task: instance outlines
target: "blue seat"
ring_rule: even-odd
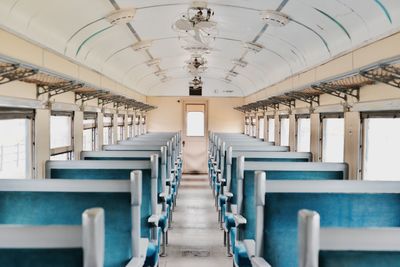
[[[81,225],[81,213],[91,207],[103,207],[105,215],[105,253],[104,266],[109,267],[125,266],[132,259],[132,225],[131,186],[129,182],[119,181],[94,181],[84,184],[82,180],[43,180],[39,181],[13,180],[3,180],[0,189],[0,224],[39,225]],[[82,250],[77,249],[70,251],[71,260],[75,261],[81,257]],[[47,256],[50,262],[56,259],[61,251],[54,250]],[[55,266],[67,266],[68,261],[63,265],[54,262]],[[14,191],[8,191],[11,184]],[[46,254],[46,250],[40,253]],[[29,262],[26,266],[32,266]],[[5,266],[16,266],[14,265],[1,265]],[[27,253],[27,260],[30,258]]]
[[[255,171],[265,171],[267,181],[274,180],[340,180],[347,179],[348,171],[347,164],[299,162],[244,162],[244,170],[238,170],[239,175],[243,175],[243,203],[241,203],[241,209],[240,214],[247,219],[246,224],[241,226],[239,230],[241,231],[243,239],[255,239],[256,227],[256,213],[255,190]],[[280,265],[272,264],[275,266],[282,266]],[[245,160],[243,157],[239,160]]]
[[[130,180],[130,173],[134,170],[138,170],[142,171],[142,194],[141,217],[141,238],[147,238],[157,244],[157,251],[160,252],[158,236],[152,236],[152,229],[159,226],[157,221],[157,225],[153,225],[148,222],[149,218],[157,213],[152,203],[152,172],[150,162],[150,160],[144,161],[113,161],[101,162],[97,160],[87,161],[50,161],[46,162],[46,173],[49,179],[77,179],[100,180]]]
[[[382,186],[376,181],[377,190],[373,191],[374,186],[371,182],[353,181],[321,181],[317,184],[307,181],[292,181],[290,186],[282,181],[267,181],[265,187],[263,218],[264,222],[262,226],[262,247],[261,256],[272,266],[280,266],[285,267],[298,266],[298,230],[297,225],[298,219],[297,215],[299,210],[305,209],[314,210],[321,215],[321,227],[400,227],[399,215],[400,207],[400,191],[395,194],[392,185],[387,186],[386,191],[382,190]],[[335,256],[328,251],[321,254],[321,260],[326,259],[329,263],[325,266],[332,266]],[[255,228],[250,226],[244,237],[250,239],[255,239]],[[274,192],[268,192],[269,184],[274,186]],[[369,189],[363,192],[362,188],[366,185]],[[355,193],[348,189],[357,188]],[[307,188],[306,193],[303,188]],[[335,191],[331,192],[333,187]]]

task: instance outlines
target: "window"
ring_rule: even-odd
[[[72,121],[72,113],[64,112],[57,112],[52,114],[50,120],[50,137],[51,159],[54,160],[61,158],[59,157],[53,157],[58,155],[65,154],[65,157],[70,160],[73,159],[73,144],[72,140],[73,136]]]
[[[204,136],[204,112],[188,112],[187,115],[187,136]]]
[[[399,157],[398,153],[400,150],[400,118],[369,118],[364,120],[364,137],[363,170],[363,180],[400,180],[399,163]]]
[[[0,178],[31,178],[32,176],[31,160],[32,150],[32,140],[33,110],[31,117],[27,117],[13,116],[7,118],[3,118],[4,114],[0,110],[0,129],[4,129],[0,131]]]
[[[134,132],[133,121],[133,116],[128,116],[127,120],[128,130],[128,138],[130,138],[134,136],[133,130]]]
[[[283,146],[289,146],[289,119],[287,118],[281,118],[280,121],[280,145]]]
[[[259,117],[259,121],[258,126],[259,124],[258,135],[261,140],[262,139],[264,138],[264,119],[263,117]]]
[[[311,137],[311,123],[310,118],[298,118],[297,123],[297,152],[310,152],[311,148],[311,143],[310,145]]]
[[[97,124],[96,122],[97,118],[97,114],[95,113],[85,113],[84,115],[83,128],[84,128],[83,133],[83,150],[86,151],[91,151],[95,150],[97,138]]]
[[[113,133],[112,129],[113,123],[113,119],[112,114],[105,114],[103,118],[103,127],[104,125],[103,132],[103,144],[105,145],[112,144],[113,142]]]
[[[123,140],[125,139],[124,132],[124,119],[125,119],[124,115],[118,115],[117,122],[118,123],[117,130],[117,139],[118,141]]]
[[[271,118],[269,118],[268,121],[268,141],[270,142],[274,142],[275,140],[275,119]]]
[[[322,162],[343,162],[344,158],[344,118],[324,118],[322,123],[323,128],[322,151]]]

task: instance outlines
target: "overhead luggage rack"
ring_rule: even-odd
[[[5,62],[1,62],[0,60],[0,84],[5,84],[14,81],[23,79],[36,74],[37,72],[38,74],[38,69],[31,68],[23,66],[17,63]]]
[[[398,64],[382,64],[378,66],[365,70],[361,71],[360,74],[368,79],[383,83],[388,84],[395,87],[400,88],[400,63],[396,63]]]
[[[84,86],[84,84],[77,82],[73,80],[69,80],[58,76],[41,72],[39,72],[31,76],[22,79],[20,80],[27,83],[36,84],[36,93],[37,97],[47,94],[48,98],[49,99],[54,96],[58,95],[78,89]]]
[[[350,99],[353,98],[359,101],[360,99],[360,91],[362,87],[380,82],[391,85],[400,89],[400,66],[399,59],[397,58],[386,63],[379,63],[356,72],[351,72],[347,74],[305,86],[294,91],[284,93],[283,95],[274,96],[267,99],[247,104],[243,106],[234,108],[244,113],[255,111],[269,107],[275,109],[279,108],[279,105],[284,105],[290,108],[295,108],[295,99],[309,104],[311,107],[320,105],[320,96],[323,94],[328,94],[340,98],[346,102]]]
[[[74,90],[75,94],[75,102],[81,101],[82,104],[90,100],[94,99],[110,94],[110,93],[108,90],[100,89],[88,86],[84,86],[76,90]]]
[[[60,75],[49,71],[45,69],[36,68],[24,63],[20,63],[5,57],[0,57],[0,84],[4,84],[17,80],[36,85],[36,94],[37,98],[42,95],[47,95],[49,100],[54,96],[69,92],[73,92],[75,95],[75,103],[83,104],[88,101],[94,99],[98,99],[98,105],[103,106],[107,104],[113,103],[115,108],[123,107],[127,109],[132,109],[142,111],[147,111],[155,109],[156,107],[135,100],[121,95],[114,94],[109,90],[102,88],[77,80]]]

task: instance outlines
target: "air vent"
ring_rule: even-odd
[[[233,62],[232,63],[240,67],[245,68],[248,64],[249,63],[241,59],[235,59],[231,61]]]
[[[153,73],[157,76],[165,76],[166,71],[164,70],[160,70]]]
[[[151,40],[147,40],[145,41],[141,41],[136,43],[131,46],[133,50],[138,52],[139,51],[147,50],[147,49],[151,47],[152,43],[152,41]]]
[[[136,11],[135,9],[123,9],[125,10],[120,10],[113,12],[109,15],[106,17],[107,21],[113,25],[119,25],[129,23],[132,21],[135,15]]]
[[[146,62],[146,65],[149,67],[160,64],[161,60],[157,58],[158,59],[153,59]]]
[[[235,71],[232,70],[228,72],[228,76],[229,75],[233,77],[236,77],[239,73]]]
[[[246,42],[248,43],[244,43],[244,47],[249,51],[256,53],[260,52],[260,51],[265,47],[261,44],[250,42]]]
[[[288,24],[290,20],[289,16],[281,12],[273,10],[265,10],[260,13],[261,19],[264,21],[269,25],[277,27],[282,27]]]
[[[224,93],[228,93],[229,94],[234,92],[234,90],[223,90]]]
[[[232,81],[229,77],[225,77],[224,80],[226,83],[231,83]]]

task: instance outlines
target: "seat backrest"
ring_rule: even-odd
[[[53,179],[70,179],[105,180],[129,180],[132,170],[138,170],[142,172],[142,194],[141,217],[141,237],[146,238],[150,238],[150,228],[147,221],[150,216],[157,213],[157,204],[158,202],[157,191],[158,164],[158,160],[152,163],[150,160],[144,161],[114,161],[82,160],[78,161],[46,161],[46,177]]]
[[[81,225],[81,215],[86,209],[94,207],[102,207],[105,214],[105,253],[104,266],[108,267],[125,266],[132,256],[133,247],[132,242],[132,210],[133,194],[135,183],[129,180],[124,181],[96,180],[56,180],[46,179],[44,180],[3,180],[0,184],[0,224],[39,225],[67,225],[74,226]],[[71,251],[71,260],[57,266],[74,266],[74,262],[83,255],[80,249]],[[57,257],[62,251],[57,252],[48,257]],[[42,257],[47,257],[45,250]]]
[[[266,181],[273,180],[340,180],[347,179],[348,171],[348,166],[344,163],[327,163],[305,162],[250,162],[244,161],[244,169],[238,171],[239,177],[243,177],[243,186],[242,188],[239,182],[238,191],[238,212],[247,219],[247,223],[243,229],[243,235],[244,239],[254,239],[256,232],[256,224],[255,181],[255,172],[258,171],[266,172]],[[239,160],[245,160],[245,158],[241,156]]]
[[[165,187],[167,171],[167,161],[168,159],[166,153],[166,147],[161,147],[161,150],[156,152],[154,151],[81,151],[81,160],[120,160],[127,161],[125,160],[132,161],[145,161],[150,160],[151,155],[158,155],[158,179],[157,183],[158,193],[165,192]]]
[[[237,186],[238,166],[237,161],[239,156],[243,156],[246,162],[309,162],[312,158],[310,153],[296,152],[276,152],[260,151],[256,152],[252,151],[232,151],[228,147],[227,154],[225,164],[226,165],[225,172],[225,177],[227,178],[227,182],[230,188],[230,190],[233,194],[232,201],[233,204],[237,204]],[[226,173],[230,167],[230,178],[226,175]]]
[[[263,214],[256,214],[262,221],[262,231],[256,230],[260,235],[262,255],[271,266],[298,266],[298,242],[297,215],[299,210],[306,209],[317,211],[321,216],[321,226],[326,227],[400,227],[400,191],[398,185],[378,182],[348,181],[270,181],[266,180],[264,186],[265,192],[263,200],[264,204]],[[344,264],[334,266],[349,266]]]

